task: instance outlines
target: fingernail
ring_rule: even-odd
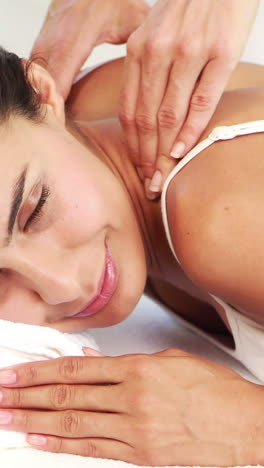
[[[1,370],[0,373],[0,384],[4,385],[7,384],[12,384],[16,382],[16,374],[14,371],[8,370]]]
[[[94,356],[92,357],[97,356],[95,357],[100,356],[105,356],[100,352],[99,351],[92,349],[94,348],[84,347],[82,348],[84,353],[88,356]]]
[[[12,413],[8,411],[0,411],[0,425],[6,425],[11,423],[12,419]]]
[[[146,197],[150,200],[154,200],[156,198],[156,194],[149,191],[149,187],[151,180],[150,178],[146,177],[144,183]]]
[[[177,142],[174,146],[170,154],[170,156],[176,159],[180,159],[183,156],[186,146],[183,142]]]
[[[150,182],[149,189],[152,192],[159,192],[161,191],[162,179],[163,178],[162,174],[160,170],[156,170]]]
[[[47,438],[43,436],[37,435],[28,435],[27,438],[28,443],[32,444],[33,445],[40,445],[42,446],[46,444],[47,442]]]
[[[159,197],[160,194],[159,193],[151,192],[149,188],[151,180],[150,178],[145,178],[144,184],[145,188],[145,193],[148,200],[152,201]]]

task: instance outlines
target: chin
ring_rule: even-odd
[[[65,318],[59,321],[49,324],[45,324],[44,326],[58,330],[65,333],[70,332],[76,332],[89,329],[110,327],[122,322],[131,314],[137,305],[144,291],[146,279],[146,276],[142,282],[138,277],[133,289],[125,289],[125,293],[121,294],[120,291],[120,285],[107,305],[95,314],[85,317],[80,317],[72,318],[74,317]]]

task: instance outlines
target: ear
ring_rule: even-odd
[[[28,78],[31,84],[34,89],[41,97],[41,102],[47,106],[48,110],[52,112],[59,121],[64,125],[65,123],[65,117],[64,100],[62,96],[57,91],[55,82],[50,73],[41,66],[35,62],[31,62],[30,67],[28,74]],[[25,70],[29,60],[21,59]]]

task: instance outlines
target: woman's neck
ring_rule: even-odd
[[[108,166],[122,184],[128,195],[140,229],[145,250],[148,276],[155,278],[163,278],[165,280],[172,268],[177,268],[177,264],[169,247],[167,242],[162,219],[160,203],[160,199],[156,201],[150,201],[146,198],[143,185],[136,170],[129,157],[127,146],[126,146],[122,129],[116,119],[92,122],[76,122],[70,125],[68,129],[79,141],[87,147]]]

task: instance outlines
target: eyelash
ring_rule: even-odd
[[[42,215],[42,211],[43,207],[45,204],[50,193],[49,188],[45,185],[43,185],[42,191],[39,200],[35,209],[28,219],[24,227],[24,231],[26,231],[28,228],[30,226],[39,219]]]

